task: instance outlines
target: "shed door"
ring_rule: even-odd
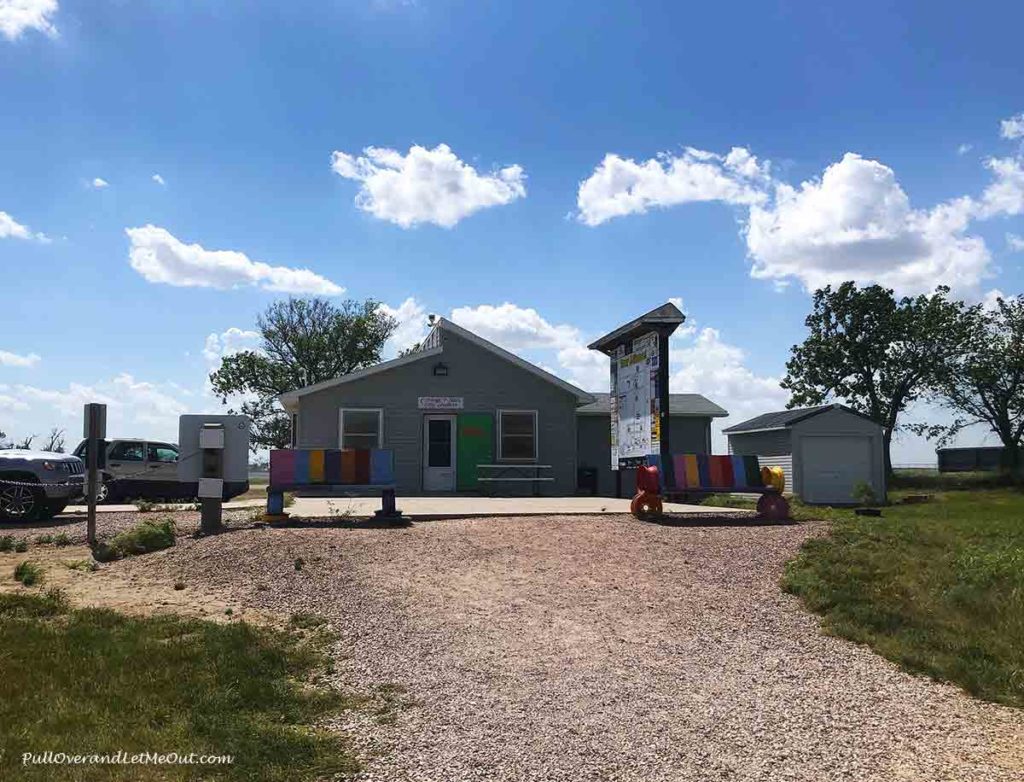
[[[853,503],[853,489],[860,482],[868,483],[878,493],[873,477],[871,438],[867,436],[847,435],[829,435],[825,436],[804,436],[800,438],[803,482],[803,500],[810,503],[831,504],[844,504]]]

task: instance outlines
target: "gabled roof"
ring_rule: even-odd
[[[658,330],[670,334],[681,324],[685,321],[685,316],[679,308],[672,302],[667,302],[607,334],[588,345],[589,349],[609,353],[621,343],[626,342],[652,330]]]
[[[301,396],[365,378],[366,377],[393,369],[427,358],[441,354],[443,349],[439,346],[431,349],[414,351],[403,356],[355,371],[351,373],[295,390],[279,396],[279,400],[286,409],[292,409]]]
[[[825,412],[833,410],[840,410],[868,420],[872,420],[869,416],[840,404],[836,403],[820,406],[786,410],[775,412],[766,413],[726,428],[721,431],[726,434],[732,434],[785,429],[790,427],[797,423]]]
[[[700,394],[690,393],[670,394],[669,408],[671,416],[724,417],[728,415],[727,411]],[[577,408],[577,415],[610,415],[610,394],[605,392],[592,392],[595,401]]]
[[[593,395],[573,385],[464,328],[459,326],[443,317],[438,317],[434,329],[452,333],[464,339],[525,370],[575,396],[581,404],[590,403],[593,399]],[[425,341],[429,344],[431,338],[429,335]]]
[[[326,389],[356,381],[372,375],[388,371],[430,357],[442,355],[444,350],[442,332],[449,332],[497,356],[577,397],[580,404],[590,403],[595,399],[592,395],[523,359],[442,317],[436,320],[433,331],[421,343],[427,346],[401,357],[387,361],[335,378],[289,392],[280,396],[279,400],[286,409],[293,410],[300,397]]]

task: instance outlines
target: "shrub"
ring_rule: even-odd
[[[151,512],[158,506],[155,502],[143,499],[138,499],[133,502],[138,512],[143,513]]]
[[[46,534],[35,537],[35,542],[38,544],[49,544],[54,542],[54,538],[51,534]]]
[[[0,552],[9,552],[13,550],[14,544],[14,540],[13,535],[6,535],[0,536]]]
[[[93,549],[93,557],[100,562],[107,562],[127,557],[164,549],[175,546],[176,536],[173,521],[166,519],[162,521],[143,521],[126,531],[115,536],[108,542],[100,542]]]
[[[71,570],[79,570],[85,572],[93,572],[98,569],[98,565],[95,561],[84,559],[65,562],[65,567]]]
[[[305,559],[299,557],[294,560],[294,568],[296,571],[300,571],[305,563]]]
[[[872,487],[866,481],[858,481],[854,486],[851,493],[853,498],[858,504],[867,506],[876,504],[876,496]]]
[[[14,579],[27,587],[30,587],[42,583],[43,579],[43,570],[39,565],[27,560],[18,564],[14,571]]]
[[[61,532],[53,538],[53,543],[59,547],[63,547],[72,545],[72,541],[67,533]]]
[[[50,589],[44,594],[18,593],[0,593],[0,618],[6,619],[32,617],[48,617],[65,613],[68,609],[68,602],[62,591],[55,589]]]
[[[17,540],[14,544],[13,551],[20,553],[25,553],[28,549],[28,540],[24,538]]]

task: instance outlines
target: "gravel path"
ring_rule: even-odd
[[[319,612],[341,636],[337,649],[339,683],[365,692],[389,684],[405,688],[395,724],[381,724],[363,711],[346,716],[336,727],[353,732],[366,760],[365,780],[816,780],[1024,780],[1024,713],[971,699],[955,688],[906,674],[865,648],[819,634],[818,621],[776,586],[784,563],[819,526],[721,526],[702,521],[679,526],[643,524],[621,516],[433,521],[399,529],[347,528],[247,529],[200,541],[187,539],[174,549],[117,565],[207,585],[258,609]]]

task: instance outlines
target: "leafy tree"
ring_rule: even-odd
[[[397,321],[380,310],[378,301],[368,300],[364,302],[346,301],[339,306],[322,299],[291,299],[272,303],[256,322],[263,341],[259,349],[240,352],[223,358],[219,368],[210,375],[212,389],[226,404],[232,396],[238,400],[231,412],[248,415],[253,420],[252,449],[286,447],[291,437],[288,417],[277,402],[278,396],[293,390],[337,377],[379,362],[383,345],[397,327]]]
[[[965,428],[979,424],[986,425],[998,435],[1004,448],[1004,467],[1013,472],[1019,472],[1022,466],[1021,449],[1024,438],[1024,295],[1008,300],[998,299],[994,310],[973,309],[964,314],[970,336],[962,350],[951,356],[936,384],[936,399],[958,416],[948,425],[916,425],[914,430],[929,437],[938,437],[940,446],[948,442]]]
[[[964,303],[947,299],[949,288],[940,286],[933,295],[896,298],[891,290],[876,285],[860,288],[848,281],[833,290],[831,286],[815,291],[812,310],[805,322],[810,332],[802,344],[793,346],[782,386],[791,391],[790,407],[822,404],[838,399],[882,425],[886,473],[892,475],[890,450],[892,438],[899,426],[899,417],[908,405],[925,394],[941,373],[947,357],[956,353],[966,338],[967,322]]]

